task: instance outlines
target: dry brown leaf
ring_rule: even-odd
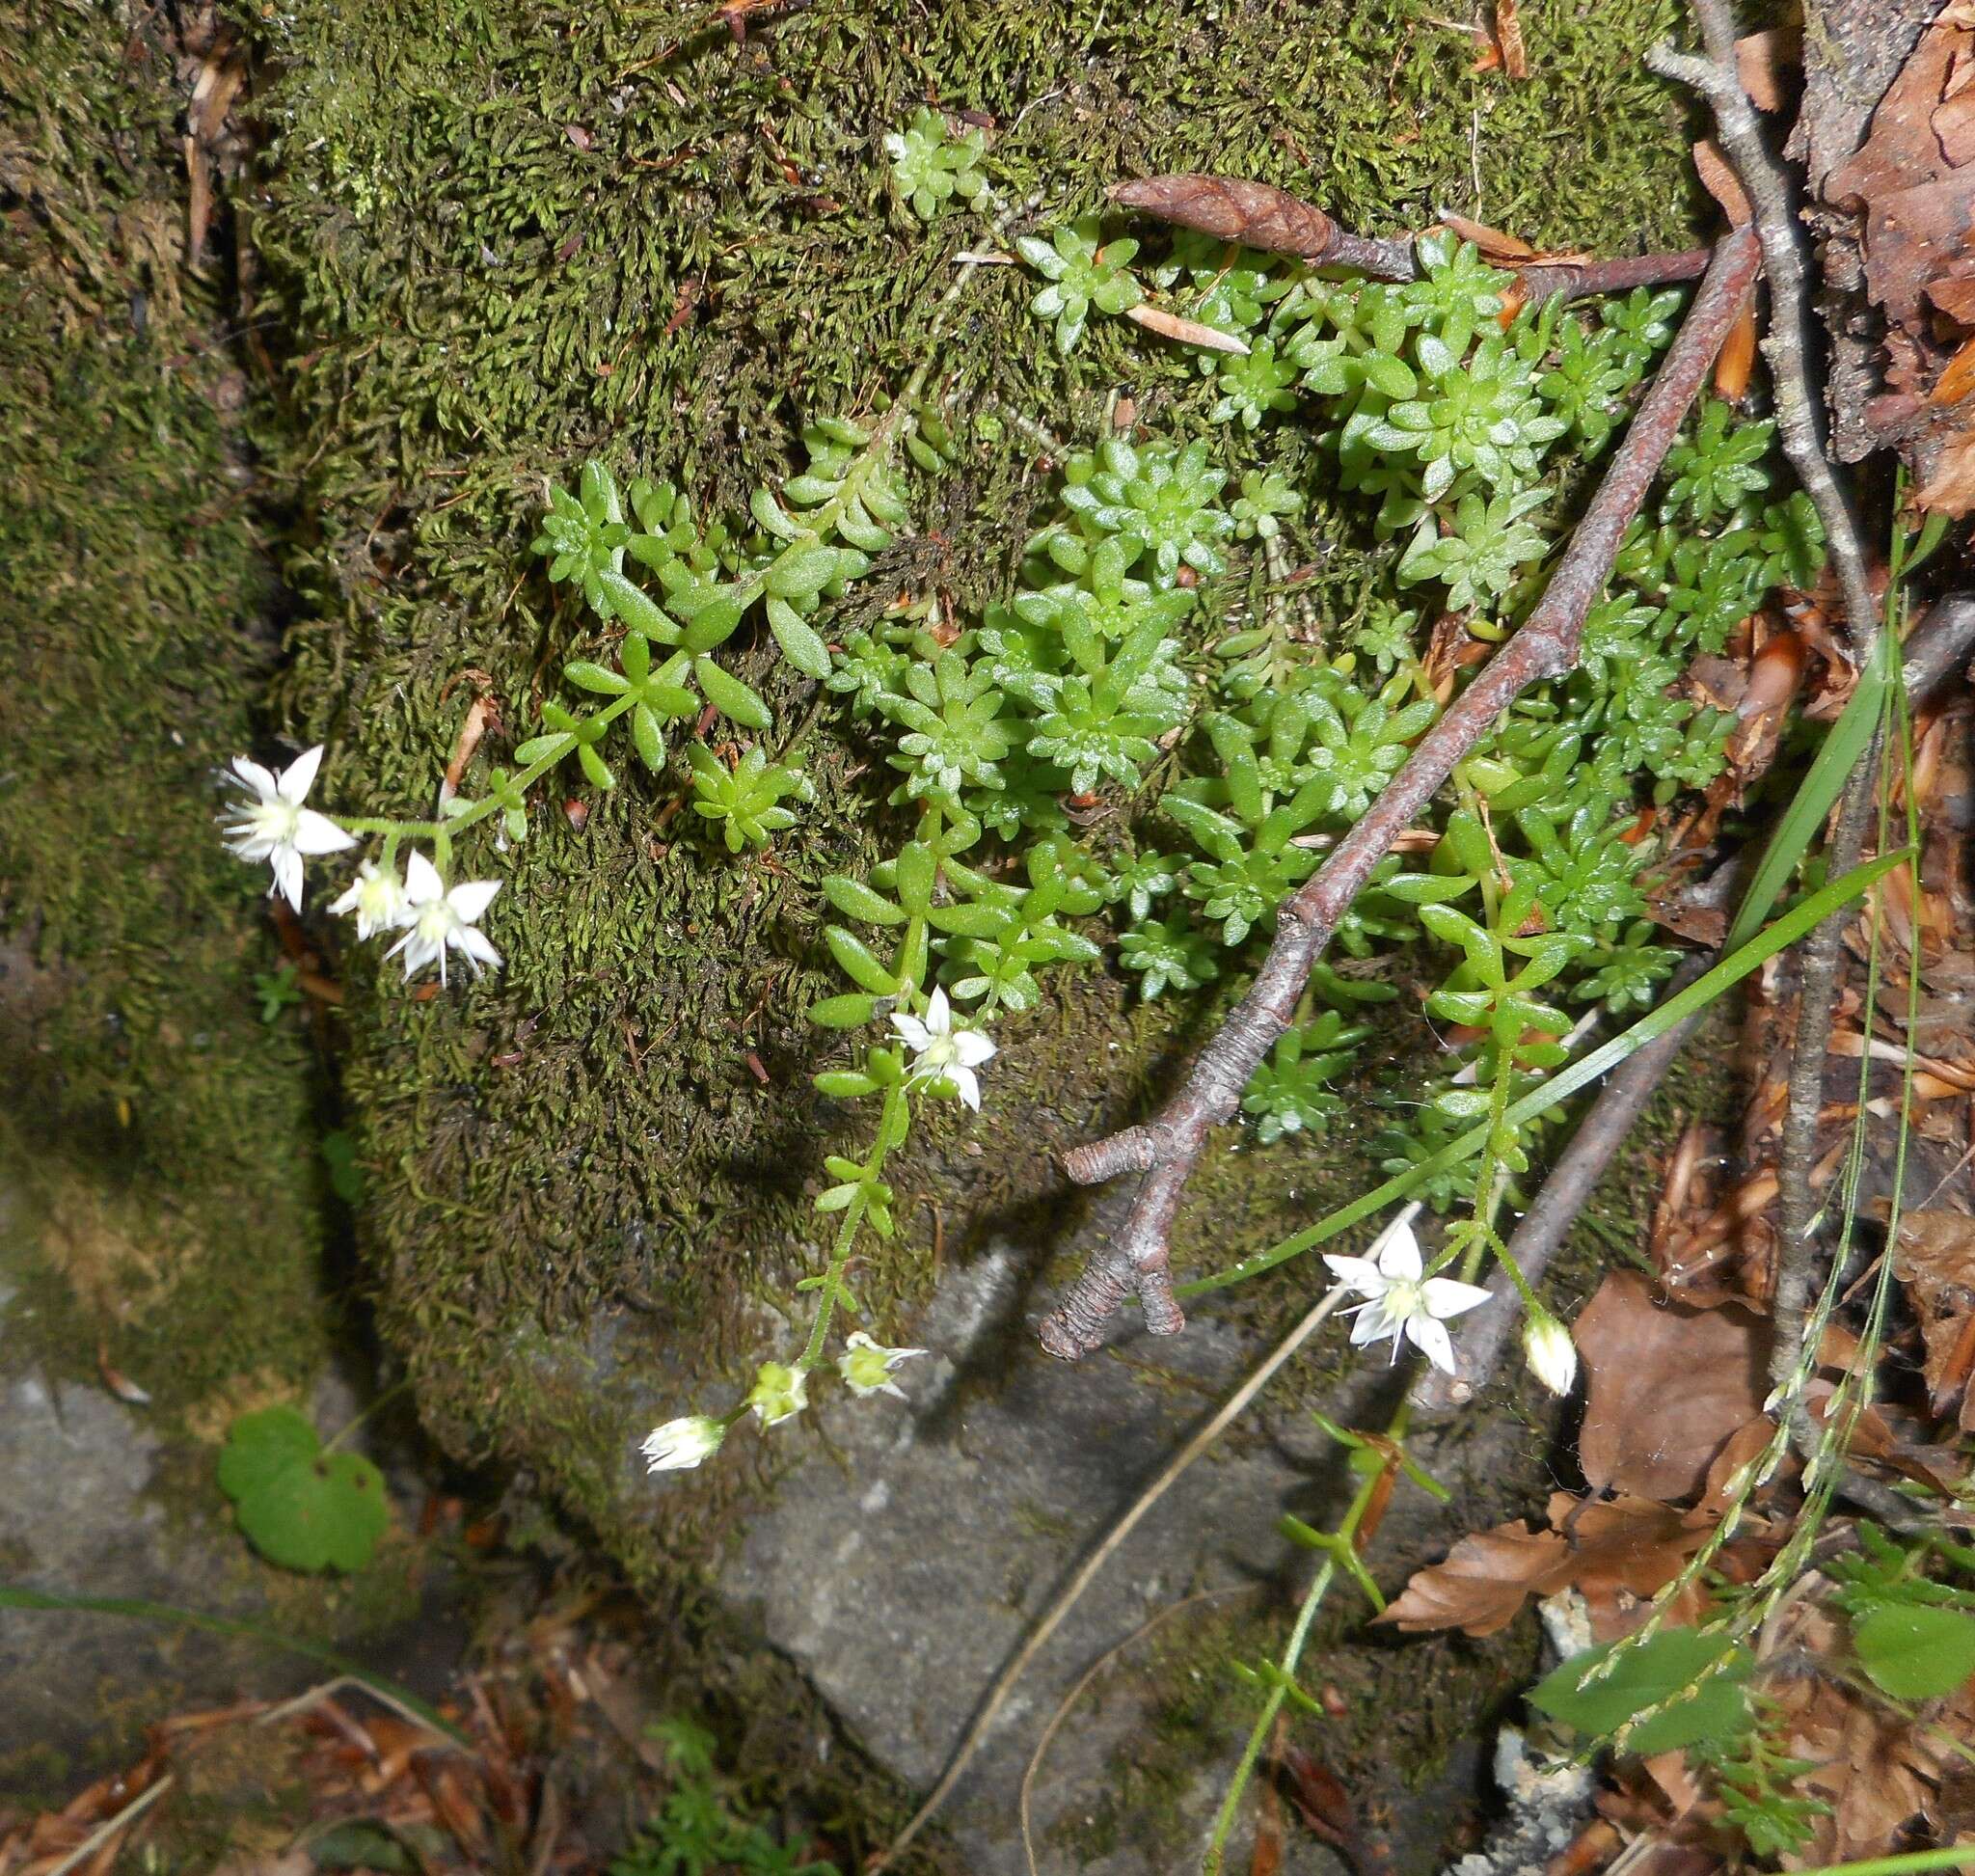
[[[1771,113],[1781,108],[1784,102],[1783,70],[1801,64],[1801,33],[1799,28],[1775,28],[1749,35],[1736,41],[1735,51],[1737,70],[1744,87],[1758,109]]]
[[[1305,1825],[1321,1839],[1345,1853],[1354,1864],[1359,1836],[1358,1815],[1348,1787],[1323,1763],[1294,1745],[1285,1748],[1281,1761],[1288,1796]]]
[[[1867,217],[1863,255],[1868,290],[1896,326],[1916,327],[1922,319],[1921,298],[1932,281],[1949,273],[1967,275],[1965,239],[1975,200],[1975,126],[1969,122],[1964,88],[1948,93],[1975,40],[1968,26],[1944,20],[1935,22],[1921,39],[1874,114],[1866,140],[1851,159],[1831,174],[1826,193],[1834,204],[1853,200],[1862,205]]]
[[[1615,1639],[1637,1625],[1656,1592],[1675,1577],[1688,1558],[1705,1540],[1714,1519],[1682,1511],[1656,1501],[1625,1497],[1610,1501],[1579,1501],[1568,1494],[1555,1494],[1549,1507],[1552,1522],[1568,1535],[1570,1581],[1583,1593],[1594,1637],[1601,1642]],[[1677,1625],[1694,1621],[1706,1607],[1706,1592],[1696,1584],[1670,1607],[1668,1618]]]
[[[1715,368],[1715,387],[1717,394],[1727,401],[1739,403],[1747,392],[1757,353],[1758,339],[1754,309],[1752,304],[1746,307],[1730,331],[1718,357]]]
[[[1689,1497],[1702,1489],[1710,1463],[1732,1434],[1759,1414],[1767,1390],[1768,1325],[1738,1305],[1703,1311],[1657,1303],[1647,1280],[1634,1271],[1612,1272],[1578,1319],[1573,1331],[1588,1373],[1588,1402],[1580,1438],[1580,1464],[1592,1486],[1663,1501]]]
[[[1500,47],[1503,68],[1507,76],[1516,80],[1526,79],[1529,72],[1526,46],[1520,21],[1518,0],[1496,0],[1496,39]]]
[[[1958,403],[1975,389],[1975,338],[1971,338],[1961,346],[1929,393],[1930,401],[1938,405],[1950,405]],[[1967,283],[1967,310],[1975,314],[1975,282]]]
[[[1255,181],[1199,174],[1151,177],[1116,185],[1108,193],[1120,204],[1150,213],[1169,222],[1264,252],[1314,256],[1327,252],[1336,226],[1322,210],[1279,188]]]
[[[1538,250],[1523,238],[1462,216],[1449,210],[1439,209],[1436,218],[1461,240],[1472,242],[1482,257],[1492,261],[1513,263],[1535,260],[1539,258]]]
[[[1744,187],[1713,140],[1703,139],[1693,144],[1692,154],[1698,177],[1723,211],[1732,227],[1746,226],[1752,219],[1752,208]]]
[[[1975,433],[1964,432],[1949,441],[1936,456],[1925,480],[1915,492],[1914,501],[1921,509],[1959,518],[1975,510]]]
[[[1529,1532],[1520,1519],[1462,1538],[1442,1563],[1414,1572],[1403,1592],[1375,1619],[1409,1633],[1454,1627],[1473,1637],[1486,1636],[1507,1625],[1529,1595],[1548,1595],[1568,1583],[1572,1564],[1568,1541],[1556,1532]]]
[[[1920,1322],[1926,1352],[1924,1373],[1934,1412],[1941,1417],[1956,1411],[1958,1401],[1964,1431],[1975,1408],[1967,1394],[1971,1364],[1975,1364],[1975,1219],[1946,1209],[1907,1212],[1901,1220],[1893,1272],[1907,1289]]]
[[[1901,1846],[1907,1824],[1931,1803],[1933,1759],[1917,1730],[1900,1716],[1819,1677],[1777,1683],[1809,1696],[1791,1717],[1789,1754],[1813,1762],[1814,1769],[1802,1776],[1801,1787],[1824,1798],[1833,1809],[1816,1821],[1816,1835],[1801,1855],[1810,1862],[1849,1861],[1885,1854]]]

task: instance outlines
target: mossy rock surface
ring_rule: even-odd
[[[250,231],[270,273],[259,307],[291,346],[274,449],[302,516],[284,564],[304,602],[280,699],[296,738],[331,743],[328,793],[351,809],[423,812],[476,687],[498,700],[505,741],[529,735],[560,661],[608,642],[525,552],[546,487],[588,456],[685,485],[709,512],[738,513],[751,486],[790,473],[795,430],[811,414],[869,415],[922,359],[953,256],[981,231],[958,213],[924,227],[889,196],[882,138],[926,99],[993,117],[996,185],[1044,223],[1092,207],[1118,176],[1206,166],[1293,185],[1367,231],[1421,224],[1444,203],[1477,211],[1540,240],[1610,249],[1686,239],[1691,189],[1679,109],[1637,60],[1675,16],[1660,0],[1614,0],[1536,15],[1528,83],[1472,72],[1473,42],[1402,7],[819,6],[733,38],[704,10],[447,4],[304,4],[259,22],[278,75],[259,102],[271,142]],[[344,1075],[369,1175],[363,1227],[389,1339],[414,1365],[425,1412],[453,1447],[539,1466],[636,1569],[652,1565],[645,1489],[629,1456],[639,1413],[715,1398],[779,1336],[764,1311],[817,1256],[808,1198],[844,1117],[806,1087],[822,1048],[800,1013],[827,989],[817,881],[881,856],[887,829],[862,749],[827,709],[807,746],[820,800],[768,858],[733,860],[675,820],[684,766],[595,795],[581,833],[545,784],[522,847],[469,863],[506,882],[488,927],[509,961],[501,976],[421,1002],[369,953],[347,960],[352,1043]],[[1086,977],[1007,1030],[985,1122],[970,1141],[948,1125],[899,1169],[902,1193],[937,1203],[948,1255],[1058,1184],[1045,1154],[1128,1109],[1180,1041],[1107,981]],[[1067,367],[1049,350],[1019,268],[977,276],[940,344],[933,384],[960,419],[998,406],[1087,442],[1114,387],[1135,384],[1133,329],[1097,326]],[[1047,475],[1015,442],[969,444],[954,473],[922,496],[922,534],[882,557],[857,604],[942,582],[965,607],[1000,593]],[[1224,1163],[1206,1259],[1262,1239],[1313,1172],[1290,1153]],[[884,1310],[920,1285],[933,1214],[921,1210],[863,1291]],[[810,699],[769,655],[742,653],[787,731]],[[1199,401],[1161,391],[1173,425],[1198,423]]]
[[[527,551],[547,489],[587,457],[681,483],[713,514],[791,472],[804,418],[873,413],[926,357],[955,252],[985,237],[960,211],[924,226],[890,196],[881,139],[927,100],[994,118],[989,173],[1039,228],[1095,207],[1117,177],[1204,167],[1288,184],[1368,232],[1423,225],[1443,204],[1557,246],[1619,252],[1691,238],[1687,119],[1638,56],[1677,23],[1672,0],[1525,9],[1531,79],[1474,72],[1471,40],[1395,0],[1129,9],[1085,0],[956,7],[820,3],[734,39],[709,8],[303,0],[246,11],[260,168],[230,196],[231,250],[188,264],[180,116],[187,80],[149,14],[111,7],[0,11],[0,98],[24,131],[0,153],[0,685],[10,728],[0,789],[0,901],[15,965],[0,998],[0,1065],[18,1086],[8,1147],[99,1241],[139,1245],[158,1280],[48,1275],[46,1361],[81,1373],[106,1323],[115,1359],[184,1412],[249,1373],[302,1382],[331,1346],[312,1058],[298,1023],[261,1024],[252,984],[276,962],[256,880],[217,849],[212,770],[275,731],[332,749],[319,792],[346,810],[425,813],[473,695],[500,705],[475,774],[531,732],[562,661],[609,642]],[[823,875],[863,869],[894,841],[868,746],[827,706],[806,744],[819,800],[767,857],[734,859],[690,829],[684,770],[537,791],[528,840],[506,856],[470,846],[468,869],[504,882],[488,924],[507,969],[432,998],[410,994],[370,948],[342,955],[341,1093],[365,1174],[359,1241],[388,1347],[413,1371],[424,1418],[454,1454],[526,1468],[642,1583],[703,1561],[758,1477],[739,1464],[657,1492],[632,1452],[652,1418],[725,1399],[753,1360],[790,1340],[771,1305],[818,1256],[810,1197],[852,1119],[807,1086],[825,1048],[801,1012],[836,982],[820,944]],[[1075,1221],[1049,1156],[1132,1112],[1212,1017],[1139,1006],[1115,978],[1085,972],[1004,1028],[981,1123],[942,1112],[896,1169],[906,1229],[858,1290],[888,1319],[924,1295],[934,1247],[957,1264],[998,1230],[1044,1275]],[[917,487],[920,531],[880,558],[855,608],[941,585],[965,612],[1003,593],[1049,477],[1020,421],[1076,447],[1098,435],[1115,390],[1166,434],[1201,429],[1207,393],[1123,324],[1096,322],[1072,361],[1055,358],[1019,268],[975,275],[937,341],[933,382],[965,445],[950,474]],[[1231,1132],[1199,1178],[1178,1239],[1186,1260],[1211,1265],[1278,1236],[1365,1171],[1348,1128],[1329,1148],[1251,1153]],[[735,641],[736,668],[766,691],[785,735],[814,701],[765,647]],[[1246,1305],[1265,1319],[1298,1304],[1283,1286]],[[1339,535],[1329,571],[1351,580],[1352,541]],[[1310,439],[1277,432],[1287,464]]]
[[[278,965],[255,881],[220,850],[214,829],[219,764],[249,744],[279,644],[254,471],[240,436],[247,386],[216,336],[227,316],[229,260],[189,265],[181,95],[164,28],[135,9],[0,7],[0,107],[10,127],[0,152],[0,1179],[26,1191],[14,1215],[43,1254],[10,1273],[35,1291],[32,1333],[18,1313],[8,1336],[10,1372],[35,1360],[51,1376],[95,1376],[97,1345],[174,1412],[250,1372],[300,1383],[318,1371],[337,1327],[321,1281],[324,1229],[311,1052],[294,1013],[273,1027],[260,1021],[254,980]]]

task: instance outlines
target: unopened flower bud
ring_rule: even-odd
[[[1552,1392],[1560,1396],[1568,1396],[1576,1382],[1578,1356],[1570,1332],[1558,1319],[1545,1313],[1531,1317],[1525,1329],[1524,1344],[1526,1358],[1532,1373]]]
[[[687,1416],[658,1426],[640,1445],[650,1472],[695,1468],[721,1445],[726,1430],[722,1422],[706,1416]]]

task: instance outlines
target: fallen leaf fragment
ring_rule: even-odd
[[[1241,356],[1249,355],[1250,346],[1236,335],[1140,303],[1126,309],[1126,316],[1143,327],[1161,336],[1214,351]]]
[[[1784,70],[1801,65],[1801,29],[1792,27],[1768,29],[1738,39],[1735,47],[1737,73],[1757,109],[1770,113],[1781,109],[1785,100],[1782,74]]]
[[[1704,186],[1723,211],[1732,227],[1745,227],[1752,219],[1752,207],[1741,181],[1716,144],[1711,139],[1702,139],[1692,146],[1692,154],[1697,174]]]
[[[1557,1531],[1529,1532],[1520,1519],[1460,1539],[1443,1563],[1415,1572],[1402,1591],[1375,1620],[1410,1633],[1456,1627],[1472,1637],[1483,1637],[1507,1626],[1529,1597],[1548,1595],[1568,1583],[1572,1565],[1569,1543]]]
[[[1580,1438],[1580,1461],[1593,1488],[1667,1501],[1691,1497],[1703,1487],[1710,1463],[1732,1434],[1758,1416],[1769,1388],[1766,1366],[1770,1337],[1767,1323],[1734,1304],[1705,1311],[1657,1303],[1646,1278],[1633,1271],[1610,1274],[1579,1318],[1573,1331],[1588,1375],[1588,1402]]]
[[[1497,0],[1496,14],[1496,38],[1501,49],[1503,69],[1508,77],[1518,80],[1525,79],[1529,75],[1529,68],[1519,17],[1518,0]]]

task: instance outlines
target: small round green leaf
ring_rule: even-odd
[[[1894,1699],[1916,1700],[1943,1697],[1961,1688],[1975,1672],[1975,1614],[1932,1605],[1887,1604],[1875,1609],[1855,1625],[1853,1638],[1862,1666],[1874,1682]]]

